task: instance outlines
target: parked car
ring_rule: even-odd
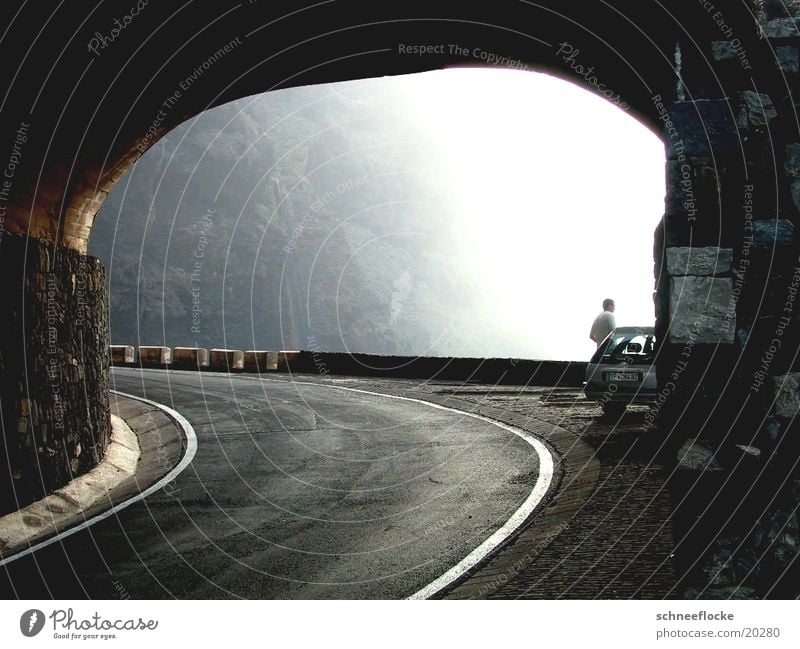
[[[587,365],[584,392],[588,399],[598,401],[607,416],[620,416],[630,403],[650,403],[655,399],[657,392],[656,372],[654,363],[655,349],[655,337],[653,327],[617,327],[604,339]]]

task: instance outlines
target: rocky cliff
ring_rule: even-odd
[[[248,98],[205,112],[159,140],[115,187],[95,224],[90,252],[101,259],[109,271],[111,336],[113,343],[316,349],[392,354],[481,355],[480,341],[492,324],[471,319],[468,328],[451,326],[457,313],[467,313],[475,292],[457,257],[455,218],[432,179],[441,162],[406,113],[398,84],[378,80],[283,90]]]

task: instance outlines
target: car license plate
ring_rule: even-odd
[[[607,381],[632,382],[636,382],[640,381],[640,374],[636,372],[609,372],[607,376]]]

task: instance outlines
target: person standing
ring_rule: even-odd
[[[615,306],[614,300],[606,298],[603,302],[603,312],[596,317],[591,328],[590,335],[590,339],[595,342],[598,347],[610,332],[616,327],[616,323],[614,314]]]

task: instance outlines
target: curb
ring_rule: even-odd
[[[197,437],[190,423],[178,412],[162,404],[133,395],[112,390],[114,394],[152,405],[167,414],[182,432],[187,447],[179,463],[147,489],[115,505],[99,514],[86,520],[84,513],[109,498],[109,491],[135,475],[141,453],[136,433],[119,417],[112,415],[112,440],[101,464],[45,498],[22,509],[0,518],[0,567],[8,564],[87,528],[142,500],[172,482],[192,462],[197,450]],[[75,519],[82,520],[78,525],[67,527]]]
[[[113,490],[135,474],[141,452],[136,434],[120,417],[111,414],[111,439],[102,461],[88,472],[75,478],[69,483],[42,499],[0,518],[0,566],[21,550],[58,531],[83,512],[99,504]]]

